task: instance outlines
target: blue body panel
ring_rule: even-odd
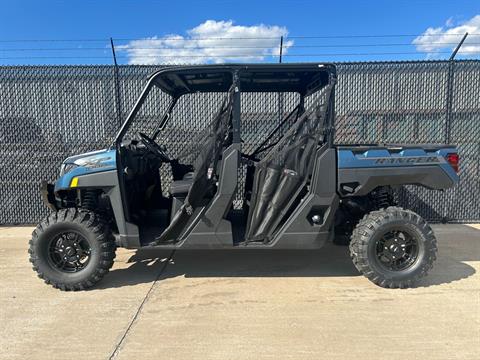
[[[356,150],[355,147],[347,148],[338,147],[338,169],[373,168],[371,169],[385,168],[414,167],[429,165],[439,165],[454,182],[459,182],[459,177],[450,164],[446,160],[447,154],[458,153],[454,147],[434,148],[411,147],[407,148],[380,148],[372,146],[372,149],[365,149],[361,151]]]
[[[106,149],[104,150],[96,151],[78,155],[67,158],[62,165],[62,167],[69,166],[76,166],[71,170],[59,177],[59,178],[55,183],[55,192],[61,190],[70,188],[71,179],[75,177],[88,174],[114,170],[116,169],[116,151],[111,149]]]

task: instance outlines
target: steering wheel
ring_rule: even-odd
[[[141,132],[138,132],[138,134],[141,139],[142,143],[146,146],[148,150],[157,156],[164,162],[170,162],[171,160],[167,154],[164,148],[163,148],[155,142],[155,141],[145,134]]]

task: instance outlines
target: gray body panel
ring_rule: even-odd
[[[114,171],[109,171],[89,174],[78,177],[78,189],[87,188],[93,188],[102,189],[109,198],[114,215],[118,230],[117,240],[117,245],[128,248],[140,248],[140,242],[138,226],[125,220],[125,216],[122,198],[119,184],[117,170]]]
[[[325,146],[318,149],[312,177],[312,184],[307,195],[279,229],[276,235],[270,243],[266,244],[251,243],[243,245],[234,246],[232,234],[232,227],[229,221],[224,219],[235,193],[237,181],[238,150],[232,146],[225,151],[220,178],[218,192],[209,206],[199,212],[183,239],[175,244],[161,245],[156,247],[172,249],[220,249],[231,248],[240,249],[259,248],[282,249],[314,249],[321,248],[334,234],[332,227],[335,212],[338,206],[339,200],[336,191],[336,171],[325,171],[321,169],[334,169],[336,162],[335,150]],[[314,224],[310,221],[312,216],[317,214],[321,215],[323,221],[318,224]]]
[[[379,186],[400,185],[412,184],[413,185],[420,185],[432,189],[445,189],[454,185],[453,180],[447,175],[443,169],[436,165],[427,166],[388,168],[361,168],[339,169],[338,174],[339,192],[344,196],[361,196],[366,195]],[[359,183],[352,193],[344,192],[343,184]]]
[[[338,168],[338,191],[340,195],[346,197],[367,195],[376,188],[381,186],[404,185],[417,185],[437,190],[450,188],[460,179],[446,159],[449,154],[456,154],[456,149],[448,145],[393,145],[351,146],[341,146],[337,148]]]
[[[335,171],[328,171],[328,169],[335,169],[336,159],[336,151],[326,145],[317,150],[310,188],[308,193],[279,230],[272,242],[266,245],[268,248],[289,249],[312,249],[321,248],[330,237],[334,235],[332,227],[334,215],[338,207],[339,200],[336,191],[336,176]],[[319,216],[323,220],[318,223],[313,223],[311,218],[315,215]]]
[[[180,247],[193,249],[196,248],[227,248],[233,246],[233,242],[232,227],[229,221],[224,219],[230,207],[236,191],[238,182],[237,173],[240,157],[239,144],[233,144],[223,152],[223,160],[221,165],[219,181],[217,192],[213,199],[206,209],[199,214],[193,221],[191,231],[187,230],[187,234],[180,242],[175,245],[176,249]]]

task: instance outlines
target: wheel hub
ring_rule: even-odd
[[[406,269],[414,263],[416,259],[418,251],[417,241],[408,233],[401,231],[391,231],[384,234],[377,243],[377,249],[376,251],[378,260],[380,265],[392,271],[398,271]]]
[[[406,253],[405,249],[406,247],[405,241],[402,241],[404,240],[398,238],[394,238],[394,239],[389,240],[385,243],[384,250],[386,250],[385,255],[392,259],[392,260],[402,258]]]
[[[76,255],[76,250],[72,247],[68,246],[65,250],[66,255],[70,257]]]
[[[85,237],[75,232],[69,232],[67,233],[62,233],[52,240],[50,247],[50,260],[55,267],[64,272],[76,272],[82,270],[87,264],[89,262],[91,249],[89,244]]]

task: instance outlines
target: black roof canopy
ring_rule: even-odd
[[[204,92],[227,92],[232,84],[234,71],[239,71],[240,87],[242,92],[297,92],[303,95],[308,95],[329,84],[331,74],[335,74],[335,66],[331,64],[305,63],[307,64],[242,64],[183,66],[174,66],[157,71],[150,76],[151,81],[165,92],[174,97],[189,93]]]

